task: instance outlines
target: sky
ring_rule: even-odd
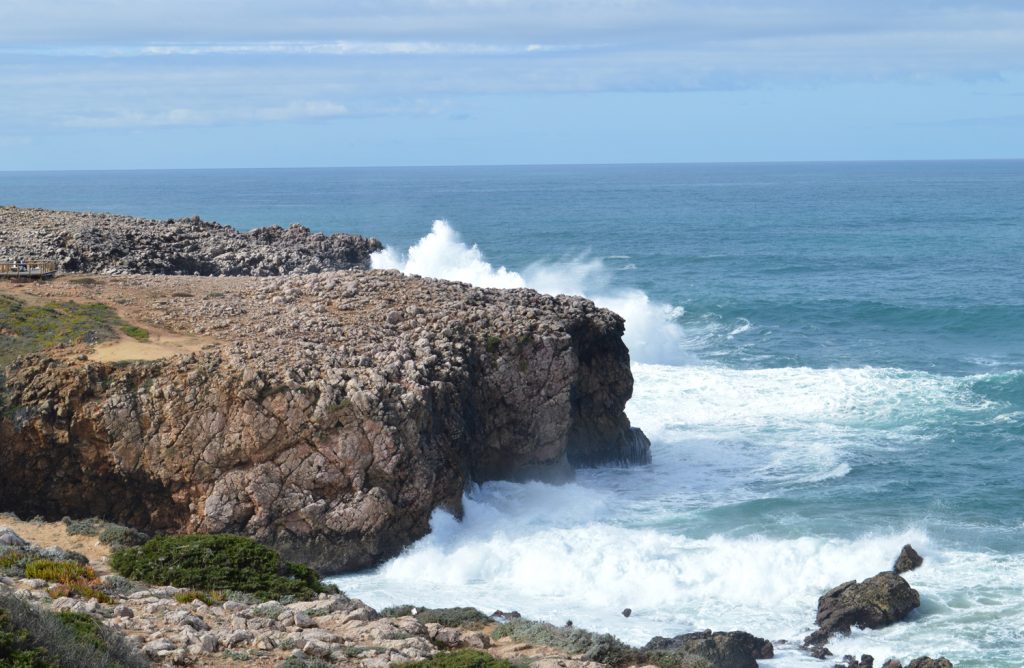
[[[2,0],[0,15],[0,170],[607,163],[1024,158],[1024,1],[848,0],[423,0]]]

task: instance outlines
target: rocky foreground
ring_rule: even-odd
[[[111,214],[0,207],[0,259],[25,258],[53,260],[61,271],[114,274],[152,274],[230,276],[270,276],[311,273],[357,267],[368,268],[370,254],[383,248],[379,241],[349,234],[323,235],[298,225],[283,228],[276,226],[244,232],[196,217],[162,221]]]
[[[253,536],[291,559],[333,572],[379,563],[427,533],[430,513],[439,506],[459,514],[466,485],[489,480],[571,476],[573,466],[648,460],[648,441],[630,425],[623,409],[633,390],[622,318],[581,298],[544,296],[529,290],[484,290],[461,284],[378,271],[353,270],[272,278],[224,278],[171,276],[63,277],[52,282],[11,288],[16,299],[43,304],[71,301],[109,305],[134,326],[195,339],[194,352],[153,360],[93,361],[99,346],[85,342],[20,357],[6,367],[0,395],[0,508],[28,516],[98,516],[150,532],[232,532]]]

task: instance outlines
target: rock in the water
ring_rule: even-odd
[[[890,659],[883,664],[882,668],[903,668],[902,664],[899,660],[895,659]]]
[[[676,651],[705,658],[715,668],[757,668],[757,659],[771,659],[774,655],[774,648],[771,642],[743,631],[718,632],[704,631],[680,635],[672,638],[654,637],[643,649],[647,651]]]
[[[805,645],[823,645],[833,633],[849,633],[852,627],[877,629],[890,625],[903,619],[914,609],[920,605],[919,593],[909,585],[905,579],[893,572],[883,572],[861,582],[851,581],[841,584],[819,598],[816,622],[820,628],[805,639]]]
[[[937,659],[933,659],[927,656],[923,656],[913,660],[908,664],[907,668],[952,668],[952,663],[944,657],[940,657]]]
[[[914,570],[923,564],[923,558],[914,549],[910,544],[906,544],[902,549],[894,565],[893,570],[895,573],[900,574]]]
[[[623,609],[621,614],[625,617],[627,618],[631,616],[632,612],[631,608],[626,607],[628,608]]]
[[[859,660],[851,655],[845,655],[842,663],[835,664],[834,668],[873,668],[874,658],[870,655],[861,655]]]

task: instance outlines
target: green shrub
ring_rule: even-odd
[[[114,310],[104,304],[67,302],[32,305],[11,297],[0,295],[0,330],[8,334],[0,338],[0,367],[19,356],[51,348],[63,343],[96,342],[113,338],[113,326],[121,322]]]
[[[132,547],[144,544],[150,538],[147,534],[132,528],[114,524],[110,524],[99,533],[98,537],[100,542],[114,548]]]
[[[0,666],[8,668],[104,667],[119,668],[142,668],[149,665],[147,660],[134,652],[121,635],[87,615],[80,613],[52,613],[32,606],[12,596],[0,595]]]
[[[76,596],[83,598],[95,599],[99,602],[107,604],[113,603],[113,599],[105,592],[94,587],[84,581],[81,580],[68,583],[59,583],[55,585],[48,590],[48,595],[54,599],[67,596],[67,597]]]
[[[43,559],[29,561],[25,566],[25,577],[42,579],[51,582],[55,582],[63,584],[71,584],[83,579],[88,580],[96,579],[95,573],[92,568],[72,561],[54,561]]]
[[[463,649],[450,652],[442,652],[429,659],[411,662],[397,663],[395,668],[515,668],[514,664],[506,660],[497,658],[485,652],[469,649]]]
[[[581,655],[585,660],[594,661],[614,666],[621,666],[644,663],[641,652],[627,645],[610,634],[597,634],[572,626],[560,627],[544,622],[537,622],[524,619],[513,619],[497,627],[492,633],[493,638],[509,637],[516,641],[559,649],[575,655]]]
[[[422,623],[437,623],[447,627],[461,627],[469,629],[479,629],[493,621],[489,616],[472,607],[461,607],[430,609],[420,606],[404,605],[385,607],[380,614],[384,617],[394,617],[413,616]]]
[[[109,523],[99,518],[95,517],[80,519],[73,519],[65,516],[62,520],[69,535],[84,535],[95,536],[99,534]]]
[[[195,600],[198,600],[209,606],[219,605],[225,600],[223,594],[216,592],[208,592],[196,590],[187,590],[174,593],[174,599],[180,603],[189,603]]]
[[[79,612],[63,611],[56,613],[58,617],[73,633],[75,638],[98,649],[102,649],[106,644],[102,634],[102,625],[94,618],[88,614]]]
[[[447,627],[461,627],[471,629],[478,629],[491,622],[491,618],[475,608],[469,607],[455,607],[453,608],[429,609],[421,609],[415,616],[417,620],[423,623],[437,623]]]
[[[110,575],[104,577],[97,588],[113,596],[126,597],[135,592],[142,590],[145,587],[138,583],[118,575]]]
[[[28,632],[24,629],[14,625],[8,612],[0,608],[0,667],[7,668],[50,668],[56,665],[49,660],[49,656],[45,649],[34,646]]]
[[[147,329],[132,325],[124,325],[120,328],[126,335],[139,341],[148,341],[149,337],[149,333]]]
[[[166,585],[201,590],[229,590],[253,594],[261,600],[310,599],[322,592],[337,593],[337,587],[322,582],[314,571],[304,566],[283,561],[277,552],[246,537],[223,534],[162,536],[151,539],[141,546],[122,549],[112,554],[111,565],[116,571],[126,577],[157,585]]]
[[[333,664],[318,658],[303,658],[291,656],[276,665],[275,668],[332,668]]]

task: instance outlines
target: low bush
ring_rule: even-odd
[[[511,637],[515,641],[556,648],[575,655],[581,655],[586,660],[595,661],[613,666],[624,666],[633,663],[643,664],[639,651],[627,645],[610,634],[597,634],[572,626],[559,627],[545,622],[537,622],[524,619],[513,619],[497,627],[492,633],[493,638]]]
[[[140,546],[115,551],[111,560],[112,567],[123,576],[156,585],[172,585],[177,587],[209,591],[235,591],[252,594],[262,600],[310,600],[320,593],[338,593],[337,587],[322,582],[313,569],[282,560],[277,552],[246,537],[223,534],[197,534],[155,537]]]
[[[145,587],[136,582],[118,575],[108,575],[103,578],[97,588],[111,596],[126,597],[144,588]]]
[[[139,341],[148,341],[149,337],[149,333],[147,329],[132,325],[123,325],[120,329],[128,336]]]
[[[147,660],[133,651],[122,636],[84,613],[52,613],[32,606],[12,596],[0,595],[0,666],[17,668],[93,668],[101,666],[115,668],[142,668],[149,665]]]
[[[146,534],[133,528],[111,524],[98,533],[99,542],[114,548],[132,547],[144,544],[150,537]]]
[[[515,668],[514,664],[506,660],[497,658],[483,651],[467,649],[448,652],[442,652],[429,659],[419,661],[407,662],[396,664],[396,668]]]
[[[276,665],[275,668],[331,668],[335,665],[318,658],[303,658],[291,656]]]
[[[216,592],[208,592],[196,590],[187,590],[174,593],[174,599],[180,603],[189,603],[195,600],[198,600],[209,606],[220,605],[225,599],[222,593]]]
[[[437,623],[447,627],[461,627],[471,629],[478,629],[491,622],[491,618],[477,609],[470,607],[455,607],[453,608],[429,609],[421,609],[415,616],[417,620],[423,623]]]
[[[28,561],[25,566],[25,578],[35,578],[63,584],[71,584],[83,580],[92,580],[97,576],[91,567],[71,561],[55,561],[43,559]]]
[[[56,599],[62,597],[76,597],[94,599],[101,603],[109,604],[113,603],[113,598],[104,591],[97,588],[85,581],[80,580],[69,583],[60,583],[56,584],[49,589],[47,593],[51,598]]]
[[[437,623],[447,627],[459,627],[477,630],[488,624],[493,622],[492,618],[473,607],[460,607],[431,609],[420,606],[406,605],[386,607],[380,612],[383,617],[394,617],[413,616],[422,623]]]

